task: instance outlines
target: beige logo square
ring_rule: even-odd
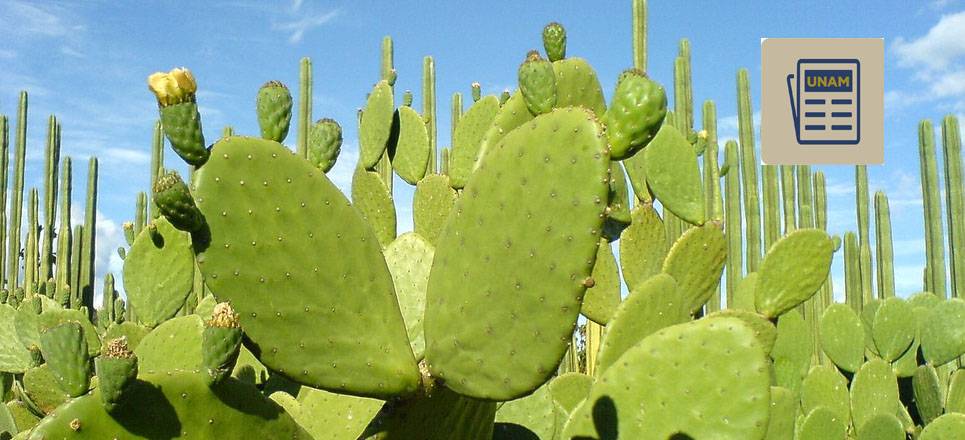
[[[883,147],[884,39],[849,38],[841,39],[819,39],[763,38],[762,43],[761,156],[764,164],[882,164],[884,160]]]

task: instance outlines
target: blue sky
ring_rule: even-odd
[[[198,98],[208,142],[213,141],[227,123],[243,134],[258,133],[253,100],[260,84],[276,78],[297,90],[299,58],[310,55],[314,64],[314,118],[331,117],[342,123],[346,142],[331,177],[346,193],[357,156],[356,110],[378,77],[381,36],[394,36],[398,90],[413,89],[419,106],[422,56],[433,55],[436,59],[440,146],[449,145],[449,96],[458,90],[468,99],[470,82],[479,81],[487,94],[515,86],[516,68],[528,49],[540,48],[541,27],[553,19],[566,25],[569,37],[568,55],[585,57],[596,67],[608,97],[618,74],[631,64],[630,1],[590,1],[528,2],[494,0],[479,8],[477,3],[443,1],[145,2],[36,2],[1,0],[0,9],[0,113],[15,116],[19,89],[30,91],[27,186],[40,186],[46,116],[55,113],[63,124],[63,154],[75,158],[75,206],[82,206],[86,158],[96,154],[101,160],[97,275],[122,268],[114,249],[123,242],[120,225],[132,216],[136,192],[147,189],[150,139],[157,108],[144,80],[152,72],[187,65],[200,83]],[[917,152],[917,121],[923,117],[937,121],[946,113],[965,114],[965,1],[813,1],[746,1],[742,2],[649,1],[649,74],[670,88],[678,40],[686,36],[692,43],[695,109],[707,98],[717,101],[721,140],[736,136],[736,70],[749,68],[755,109],[759,107],[761,37],[885,37],[885,166],[869,168],[871,190],[884,189],[890,196],[894,228],[898,292],[904,296],[920,289],[924,250]],[[855,229],[853,167],[821,167],[828,177],[830,232],[839,234]],[[411,229],[411,190],[397,178],[395,195],[399,209],[400,232]],[[842,292],[841,253],[835,259],[836,292]],[[184,170],[183,164],[169,151],[167,166]]]

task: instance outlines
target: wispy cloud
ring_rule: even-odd
[[[939,20],[925,35],[911,39],[897,37],[892,44],[890,49],[897,57],[898,65],[912,70],[917,82],[929,85],[925,93],[918,92],[914,93],[898,90],[892,90],[886,93],[886,108],[897,109],[911,104],[941,100],[953,100],[951,107],[957,111],[965,107],[965,10],[953,14],[943,15]]]
[[[718,119],[717,125],[718,139],[722,146],[726,140],[732,139],[737,140],[739,136],[739,120],[737,115],[723,117]],[[759,134],[761,118],[760,110],[753,113],[752,118],[755,130],[756,139],[759,139]]]
[[[318,27],[328,23],[340,14],[340,10],[336,9],[324,13],[305,15],[299,18],[286,21],[277,22],[272,25],[273,30],[283,31],[289,33],[289,43],[296,44],[301,42],[307,32]],[[300,2],[295,2],[298,3],[300,9]]]
[[[83,25],[74,21],[71,17],[71,13],[65,8],[58,5],[47,3],[19,1],[7,1],[0,14],[0,35],[5,35],[21,37],[60,37],[85,29]]]

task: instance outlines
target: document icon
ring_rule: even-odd
[[[797,71],[787,75],[787,85],[794,127],[798,143],[804,145],[854,145],[860,142],[860,64],[857,59],[798,59],[797,64]]]

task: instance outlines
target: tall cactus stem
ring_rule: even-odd
[[[7,241],[7,216],[6,212],[7,202],[7,190],[9,159],[9,129],[8,120],[5,115],[0,115],[0,288],[6,285],[7,279],[7,273],[5,270],[6,253],[4,252]]]
[[[164,140],[162,126],[159,119],[155,124],[152,144],[151,167],[151,171],[150,180],[148,188],[152,188],[158,177],[162,174],[163,162],[163,150]],[[156,218],[159,214],[154,203],[150,203],[150,218]]]
[[[946,270],[945,265],[940,193],[936,159],[935,153],[934,131],[930,120],[922,120],[919,126],[919,149],[921,173],[921,183],[923,198],[926,235],[926,246],[928,277],[926,289],[941,297],[947,297],[945,278]]]
[[[879,298],[884,299],[895,297],[894,261],[892,231],[888,198],[884,192],[877,191],[874,198],[876,243],[877,283]]]
[[[730,168],[725,177],[726,205],[725,233],[727,240],[726,281],[727,305],[729,309],[734,305],[732,300],[738,284],[742,278],[743,263],[742,236],[741,184],[738,164],[739,160],[738,144],[732,140],[725,143],[725,166]]]
[[[784,234],[788,234],[797,228],[796,207],[796,195],[794,169],[792,165],[780,165],[781,187],[783,208]]]
[[[845,293],[846,303],[849,304],[856,313],[860,313],[863,306],[863,300],[860,283],[860,270],[858,258],[859,256],[857,238],[854,232],[848,230],[844,237],[844,245]]]
[[[781,237],[780,200],[778,177],[778,167],[775,165],[764,165],[761,167],[762,173],[762,180],[763,192],[762,196],[763,216],[764,246],[765,252]]]
[[[737,75],[739,140],[741,161],[741,173],[743,188],[743,197],[746,226],[746,267],[748,272],[756,272],[761,260],[761,232],[760,203],[758,199],[758,190],[757,163],[753,127],[753,115],[748,74],[747,69],[741,68]]]
[[[78,309],[82,306],[81,283],[81,266],[83,247],[84,225],[75,225],[73,231],[71,238],[70,265],[70,280],[69,284],[71,295],[70,307],[74,309]]]
[[[707,149],[703,156],[704,164],[704,180],[706,197],[706,206],[708,217],[711,221],[723,222],[724,217],[723,200],[720,181],[720,171],[718,162],[719,148],[717,132],[716,107],[714,101],[708,100],[704,102],[702,115],[703,119],[702,126],[706,134]]]
[[[452,94],[451,105],[451,117],[450,126],[451,130],[450,135],[450,146],[455,146],[455,132],[461,118],[462,118],[463,108],[462,94],[459,91]],[[446,165],[446,158],[440,158],[440,169]]]
[[[633,0],[632,4],[633,50],[633,63],[634,67],[645,72],[647,71],[647,4],[646,0]]]
[[[952,297],[960,298],[965,297],[965,188],[965,180],[963,180],[963,168],[961,138],[958,117],[949,114],[943,119],[942,132],[945,173],[946,201],[948,232],[949,255]]]
[[[430,148],[427,174],[437,172],[437,124],[436,101],[436,87],[434,59],[430,56],[425,56],[423,60],[423,89],[422,93],[423,107],[423,114],[429,139],[429,146]]]
[[[24,282],[26,297],[32,297],[37,290],[38,283],[37,272],[37,257],[38,253],[37,249],[38,211],[38,193],[36,189],[31,187],[28,198],[27,233],[24,254]]]
[[[98,319],[106,319],[110,322],[114,322],[115,318],[114,302],[117,297],[115,287],[114,278],[111,273],[107,273],[104,277],[104,281],[102,295],[102,302],[101,309],[105,316],[98,316]]]
[[[96,157],[91,157],[89,161],[86,204],[85,209],[85,218],[81,267],[81,291],[83,305],[87,306],[89,318],[93,320],[93,314],[95,309],[93,304],[94,292],[96,231],[97,182],[98,176],[98,162]]]
[[[144,205],[146,204],[147,197],[146,193],[142,191],[138,193],[136,204],[135,214],[134,229],[134,233],[135,237],[140,234],[140,233],[146,225],[146,218],[145,213],[146,209]]]
[[[827,231],[828,226],[827,221],[827,201],[826,178],[822,171],[816,171],[813,176],[813,195],[815,219],[815,227]],[[831,273],[829,271],[826,281],[820,289],[818,297],[819,298],[818,311],[822,310],[833,302],[833,282]]]
[[[60,178],[60,206],[58,232],[58,244],[56,258],[56,281],[57,289],[63,289],[71,283],[70,276],[71,227],[70,220],[72,185],[72,164],[70,156],[63,158],[61,167]]]
[[[312,64],[311,59],[307,57],[303,57],[300,62],[299,89],[299,113],[297,129],[296,146],[296,151],[299,156],[307,158],[308,152],[308,136],[312,121],[312,89],[313,85],[312,74]]]
[[[394,50],[393,41],[390,36],[385,36],[382,41],[381,50],[380,78],[389,82],[390,86],[394,85],[394,79],[395,75],[394,68]]]
[[[53,243],[53,234],[57,208],[58,176],[60,148],[60,123],[51,115],[49,126],[49,137],[45,157],[44,204],[44,222],[40,231],[42,240],[39,280],[46,281],[52,277]]]
[[[28,96],[26,92],[21,92],[19,101],[16,138],[16,150],[14,160],[14,183],[10,213],[10,221],[8,233],[7,266],[7,288],[12,292],[21,286],[19,270],[20,264],[21,236],[21,230],[25,157]]]
[[[866,165],[856,165],[855,170],[856,200],[856,208],[859,237],[859,268],[861,276],[861,284],[863,297],[867,302],[874,297],[872,275],[873,271],[871,259],[869,224],[870,224],[869,207],[870,206],[869,195],[867,169]]]

